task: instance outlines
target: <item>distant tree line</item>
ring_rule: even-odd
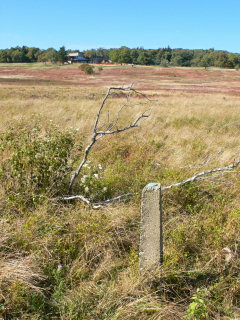
[[[171,49],[170,47],[157,49],[134,48],[132,49],[124,46],[120,48],[108,49],[101,48],[88,50],[84,51],[85,57],[90,58],[101,57],[105,60],[110,60],[115,63],[128,64],[153,65],[159,65],[165,67],[171,66],[196,67],[202,67],[206,68],[210,66],[228,68],[240,68],[240,54],[211,49],[205,50],[197,49],[193,50],[185,49]],[[67,54],[71,50],[66,50],[64,46],[63,46],[58,50],[51,48],[44,50],[34,47],[23,46],[0,50],[0,63],[33,62],[39,62],[64,63],[67,59]]]
[[[145,65],[159,65],[164,67],[171,66],[194,67],[204,67],[206,68],[212,66],[216,67],[231,68],[240,68],[240,54],[236,54],[225,51],[217,51],[213,49],[204,50],[174,49],[169,48],[153,49],[145,49],[141,48],[131,49],[127,47],[122,47],[118,49],[111,49],[108,51],[110,60],[114,62],[123,63],[127,63]]]
[[[58,51],[53,48],[49,48],[45,50],[41,50],[41,49],[34,47],[21,46],[23,47],[16,46],[18,47],[13,47],[9,49],[6,49],[0,50],[0,63],[14,63],[25,62],[29,63],[34,62],[46,62],[48,61],[52,63],[56,63],[58,62],[63,63],[68,60],[67,59],[67,52],[64,46],[61,47]]]

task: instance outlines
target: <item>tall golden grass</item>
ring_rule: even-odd
[[[151,274],[140,276],[138,270],[138,251],[141,189],[146,183],[156,181],[165,185],[177,182],[206,169],[224,166],[240,157],[240,102],[238,96],[224,93],[204,93],[162,90],[149,90],[144,91],[151,98],[150,102],[136,96],[131,98],[131,107],[122,110],[120,124],[126,125],[140,113],[151,107],[151,117],[142,121],[140,127],[127,132],[101,139],[92,150],[89,166],[103,166],[101,189],[105,185],[112,196],[131,191],[137,193],[129,202],[113,204],[94,211],[80,202],[70,203],[53,202],[46,199],[32,207],[25,206],[22,210],[14,210],[14,201],[6,210],[6,192],[0,187],[0,206],[2,210],[0,218],[0,313],[4,319],[60,319],[64,320],[123,319],[238,319],[240,310],[239,253],[240,220],[239,173],[229,173],[216,180],[207,180],[164,192],[164,244],[165,260],[163,266]],[[17,123],[23,121],[30,124],[36,118],[45,126],[50,123],[58,124],[60,132],[69,129],[76,132],[75,139],[87,144],[90,137],[94,119],[102,98],[106,91],[104,87],[41,85],[28,86],[2,84],[0,88],[1,134],[10,127],[17,128]],[[115,96],[108,101],[102,121],[114,116],[125,102],[125,98]],[[11,156],[5,149],[0,155],[1,163]],[[231,257],[227,256],[226,248],[230,250]],[[209,80],[209,86],[213,85],[213,80]]]

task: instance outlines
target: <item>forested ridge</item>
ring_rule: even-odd
[[[173,49],[169,47],[165,48],[155,49],[133,48],[133,49],[124,46],[120,48],[106,49],[102,48],[94,49],[84,51],[84,56],[90,58],[97,57],[101,57],[106,60],[110,60],[115,63],[149,65],[159,65],[164,67],[171,66],[196,67],[211,67],[209,66],[228,68],[240,68],[240,54],[211,49],[204,50],[200,49],[196,49],[192,50],[188,49]],[[34,47],[20,46],[9,48],[0,50],[0,62],[3,63],[34,62],[45,62],[49,61],[53,63],[61,62],[62,63],[67,60],[67,53],[74,50],[66,50],[64,46],[58,50],[51,48],[44,50]]]

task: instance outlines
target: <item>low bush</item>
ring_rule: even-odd
[[[84,72],[84,73],[89,75],[94,73],[94,67],[88,64],[81,64],[79,67],[80,70]]]
[[[0,134],[0,149],[2,161],[0,165],[0,179],[7,204],[14,203],[19,205],[20,207],[31,206],[38,203],[47,196],[55,196],[67,191],[67,178],[71,169],[72,162],[70,156],[74,146],[74,134],[69,131],[62,131],[50,122],[44,125],[39,121],[33,119],[33,123],[28,124],[21,122]]]

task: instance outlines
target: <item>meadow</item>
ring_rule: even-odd
[[[0,235],[0,314],[3,319],[119,320],[196,319],[240,319],[239,243],[240,229],[240,181],[238,171],[164,191],[163,197],[164,217],[164,265],[150,274],[140,275],[138,269],[140,202],[142,188],[149,182],[158,182],[165,186],[178,182],[204,170],[228,165],[238,160],[240,152],[240,71],[227,69],[175,68],[116,66],[104,66],[101,71],[96,68],[95,75],[86,75],[75,65],[67,66],[37,64],[0,64]],[[99,201],[130,192],[135,194],[129,200],[93,209],[80,201],[68,202],[56,201],[51,198],[67,194],[71,173],[81,161],[84,149],[89,142],[95,117],[108,86],[127,86],[133,83],[134,89],[144,94],[132,94],[127,107],[120,109],[126,102],[126,96],[117,92],[109,98],[99,126],[112,121],[119,115],[119,126],[126,126],[145,110],[151,115],[146,119],[142,119],[139,127],[116,135],[105,136],[95,144],[82,174],[77,180],[73,189],[74,194],[82,194],[94,201]]]

